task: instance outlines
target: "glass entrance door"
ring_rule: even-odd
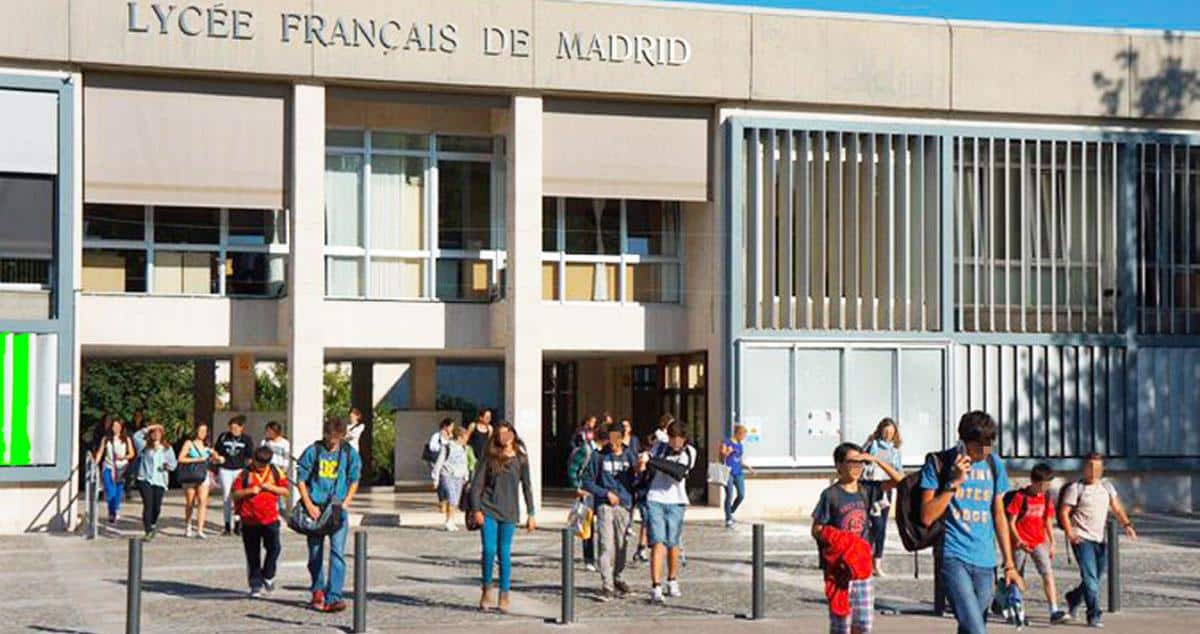
[[[688,478],[689,496],[694,503],[705,503],[707,495],[706,476],[707,452],[707,387],[706,352],[662,356],[658,358],[659,379],[661,393],[662,411],[673,415],[687,426],[690,441],[697,450],[696,464]]]

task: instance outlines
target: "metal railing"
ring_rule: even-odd
[[[100,475],[99,466],[89,452],[85,461],[85,481],[86,511],[84,535],[86,539],[91,540],[95,539],[98,533],[98,517],[99,507],[98,502],[100,482]]]

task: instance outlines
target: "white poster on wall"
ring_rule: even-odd
[[[808,435],[811,437],[840,437],[841,431],[841,419],[840,412],[835,410],[810,410],[807,415],[808,427]]]
[[[747,429],[747,435],[743,444],[760,444],[761,440],[762,420],[758,417],[749,417],[743,422]]]

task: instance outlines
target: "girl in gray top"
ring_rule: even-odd
[[[482,590],[479,609],[487,612],[490,608],[490,585],[497,555],[500,561],[500,592],[497,607],[502,614],[508,612],[511,581],[511,545],[520,513],[518,495],[523,493],[527,511],[526,529],[530,532],[536,530],[535,511],[530,480],[529,459],[510,421],[496,423],[485,454],[479,458],[472,481],[470,500],[475,523],[481,527],[482,558]]]

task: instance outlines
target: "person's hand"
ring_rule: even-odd
[[[878,456],[867,452],[863,452],[858,455],[862,461],[866,463],[877,463],[879,460]]]
[[[582,500],[587,498],[588,495],[587,492],[582,489],[576,489],[576,499]]]
[[[952,481],[952,485],[962,485],[966,480],[971,467],[972,462],[967,454],[962,453],[957,456],[954,464],[955,476]]]
[[[1136,531],[1131,523],[1125,526],[1125,533],[1128,538],[1132,541],[1137,541],[1138,537]]]
[[[619,497],[614,492],[610,491],[607,494],[607,499],[610,505],[615,506],[619,505],[620,501]]]
[[[311,518],[315,520],[319,519],[321,514],[319,509],[315,505],[310,502],[305,501],[306,510]]]
[[[484,514],[480,511],[474,511],[474,521],[476,525],[481,526],[484,524]]]
[[[1008,565],[1005,569],[1005,581],[1009,584],[1015,584],[1023,593],[1025,590],[1025,585],[1022,577],[1014,566]]]
[[[1084,541],[1082,537],[1077,534],[1072,534],[1068,537],[1070,544],[1077,546],[1081,544]]]
[[[533,516],[529,516],[527,520],[526,525],[527,532],[532,533],[537,530],[537,526],[536,521]]]
[[[255,486],[249,489],[250,496],[261,494],[263,490],[262,486]]]

